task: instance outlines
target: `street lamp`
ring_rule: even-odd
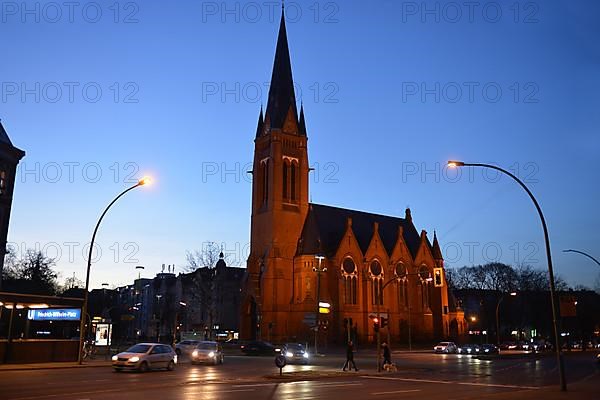
[[[176,343],[176,338],[178,326],[178,322],[180,311],[182,307],[187,307],[187,303],[180,301],[179,304],[179,308],[178,306],[177,311],[175,314],[175,321],[173,335],[172,346],[174,347]]]
[[[505,294],[503,294],[500,298],[497,303],[496,310],[496,326],[497,340],[498,346],[500,345],[499,316],[499,311],[500,305],[503,300],[505,296]],[[515,296],[518,294],[515,292],[510,292],[509,295],[511,296]]]
[[[138,270],[138,280],[141,279],[141,273],[143,269],[144,271],[145,267],[141,265],[139,265],[134,268],[137,270]]]
[[[548,267],[549,276],[550,292],[555,342],[555,348],[558,366],[561,390],[566,391],[567,387],[562,356],[559,341],[557,321],[557,311],[556,307],[557,303],[555,289],[555,284],[548,230],[544,216],[540,206],[530,190],[520,179],[510,172],[497,166],[488,164],[478,163],[466,163],[461,161],[451,160],[446,164],[450,167],[464,167],[466,166],[487,168],[502,172],[510,177],[518,183],[527,193],[533,202],[539,215],[543,229]]]
[[[318,261],[318,267],[313,267],[313,272],[316,272],[317,276],[316,299],[316,306],[315,329],[315,355],[318,355],[317,346],[318,338],[319,320],[319,316],[320,308],[319,304],[320,300],[320,276],[322,272],[326,272],[327,268],[322,266],[322,260],[326,258],[322,255],[319,254],[314,256]]]
[[[563,250],[563,252],[572,252],[581,254],[591,259],[597,264],[600,266],[600,262],[596,259],[590,255],[584,252],[578,250],[568,249],[567,250]]]
[[[82,309],[82,316],[87,313],[88,302],[89,292],[88,294],[89,286],[89,282],[92,259],[92,253],[96,235],[100,225],[104,217],[113,204],[128,192],[138,187],[151,184],[151,178],[145,177],[141,179],[134,185],[125,190],[112,200],[102,213],[94,229],[90,245],[88,257],[85,289],[84,296],[84,301]],[[85,318],[81,318],[80,323],[80,336],[79,340],[78,363],[82,365],[82,353],[86,327]]]

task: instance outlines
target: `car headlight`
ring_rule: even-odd
[[[309,357],[309,355],[306,351],[304,354],[303,352],[303,357],[308,359]]]
[[[118,360],[118,356],[116,355],[115,354],[112,358],[112,361],[117,361]]]
[[[489,349],[485,349],[484,352],[489,352]]]
[[[141,359],[137,356],[133,356],[135,357],[131,357],[129,360],[130,362],[134,362],[134,363],[139,361]]]
[[[289,358],[293,357],[293,353],[289,352],[287,352],[286,351],[285,356]]]
[[[208,356],[211,358],[213,358],[215,355],[216,354],[212,351],[208,353]]]
[[[198,355],[198,351],[196,350],[195,349],[192,353],[193,358],[194,357],[197,357]]]

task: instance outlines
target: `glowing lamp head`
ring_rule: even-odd
[[[146,186],[151,184],[152,183],[152,179],[151,178],[146,176],[139,180],[138,183],[141,186]]]
[[[459,167],[464,166],[465,163],[461,161],[451,160],[447,162],[448,167]]]

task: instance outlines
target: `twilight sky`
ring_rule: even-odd
[[[493,163],[510,169],[526,182],[538,198],[548,221],[556,273],[571,283],[592,286],[600,271],[590,260],[561,250],[574,247],[600,257],[600,184],[598,176],[600,110],[600,4],[596,1],[499,1],[495,2],[325,1],[286,1],[287,26],[296,91],[305,108],[309,141],[309,160],[315,169],[310,182],[312,202],[401,216],[409,205],[417,229],[436,230],[448,267],[495,261],[546,268],[542,230],[532,202],[512,180],[479,170],[448,171],[444,166],[447,159]],[[248,252],[251,185],[246,171],[251,169],[254,133],[261,104],[266,104],[280,13],[279,1],[100,2],[3,2],[1,12],[0,119],[15,145],[28,153],[19,166],[9,238],[20,254],[28,248],[40,248],[55,259],[63,277],[85,278],[85,249],[100,212],[117,193],[145,174],[153,176],[156,184],[127,194],[107,215],[97,239],[101,252],[92,269],[92,287],[128,284],[137,276],[134,266],[145,265],[144,276],[153,276],[163,263],[176,265],[176,272],[183,272],[186,250],[201,249],[207,241],[221,242],[235,264],[244,265]]]

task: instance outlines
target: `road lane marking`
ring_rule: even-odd
[[[232,393],[239,392],[252,392],[256,390],[257,389],[231,389],[229,390],[203,390],[202,393],[207,394]],[[183,393],[186,394],[199,394],[199,392],[197,391],[187,391]]]
[[[422,390],[420,389],[412,389],[408,390],[398,390],[394,391],[376,392],[370,394],[372,395],[378,395],[395,394],[408,393],[419,392]]]
[[[539,390],[541,387],[525,386],[516,385],[496,384],[487,383],[467,382],[451,381],[435,380],[408,378],[381,377],[375,376],[360,376],[363,378],[370,379],[391,380],[407,382],[425,383],[440,384],[450,384],[455,385],[476,386],[488,387],[509,388],[520,389],[535,390]]]

